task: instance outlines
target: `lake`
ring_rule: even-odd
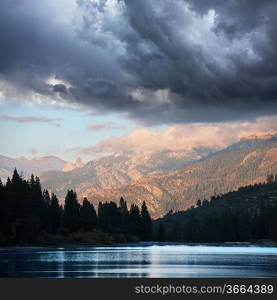
[[[79,278],[102,277],[151,277],[155,278],[166,277],[277,277],[277,247],[247,246],[226,246],[190,245],[162,245],[152,244],[138,245],[130,245],[106,247],[17,247],[0,249],[0,277],[50,277],[57,278],[74,277]]]

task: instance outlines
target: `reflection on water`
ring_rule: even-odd
[[[0,249],[0,277],[79,277],[172,277],[277,277],[277,248],[271,247],[243,246],[198,246],[178,245],[127,245],[129,246],[105,247],[76,247],[58,248],[24,247]]]

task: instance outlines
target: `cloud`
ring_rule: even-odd
[[[122,126],[115,124],[111,122],[107,122],[107,123],[100,124],[96,124],[92,123],[93,124],[88,125],[88,129],[92,131],[99,131],[105,129],[121,129],[122,127]],[[90,113],[89,115],[91,115]]]
[[[90,155],[105,153],[119,153],[132,151],[133,152],[144,152],[165,151],[169,150],[174,151],[182,151],[191,150],[195,148],[223,148],[239,140],[244,137],[254,134],[260,135],[270,133],[277,133],[277,116],[267,117],[259,118],[254,122],[236,122],[216,123],[204,124],[182,125],[176,125],[170,126],[163,130],[150,130],[146,128],[138,129],[133,130],[129,135],[115,137],[111,137],[98,143],[97,145],[90,147],[76,148],[73,150],[83,154]]]
[[[5,121],[14,121],[20,123],[46,123],[51,124],[55,126],[60,126],[59,121],[62,119],[58,118],[50,118],[42,116],[24,116],[18,117],[7,115],[0,115],[0,120]]]
[[[138,1],[128,0],[64,0],[20,1],[2,0],[0,10],[0,36],[1,40],[0,75],[1,94],[7,101],[13,97],[31,99],[39,96],[49,98],[54,103],[64,102],[81,105],[100,112],[113,111],[120,112],[127,117],[147,125],[207,122],[229,122],[256,118],[276,114],[277,106],[277,2],[269,0],[247,0],[243,1],[199,0],[142,0]]]
[[[94,131],[98,131],[104,129],[105,129],[110,126],[108,125],[110,124],[90,124],[88,127],[88,129]]]

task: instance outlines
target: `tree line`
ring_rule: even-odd
[[[120,239],[111,239],[115,241],[131,242],[136,241],[147,241],[210,242],[228,242],[253,241],[265,239],[272,240],[277,240],[277,175],[268,174],[266,183],[261,183],[240,188],[236,191],[213,196],[209,199],[197,200],[196,205],[185,211],[174,212],[170,211],[165,217],[154,222],[154,232],[151,218],[145,202],[139,207],[133,203],[128,210],[126,201],[121,197],[118,205],[116,202],[100,202],[96,210],[86,197],[80,204],[75,191],[69,189],[62,206],[55,194],[51,194],[46,190],[42,190],[39,178],[32,175],[30,180],[23,179],[15,169],[12,178],[8,178],[6,184],[2,184],[0,179],[0,245],[7,245],[38,244],[44,240],[40,237],[75,236],[75,240],[65,239],[72,243],[82,242],[91,233],[95,233],[89,241],[93,243],[96,238],[101,244],[109,236],[120,236]]]
[[[277,241],[277,175],[269,174],[266,182],[239,188],[238,191],[231,192],[221,195],[212,196],[210,199],[197,200],[196,206],[192,206],[189,210],[182,212],[178,212],[174,214],[171,212],[166,216],[158,221],[157,232],[157,241],[164,241],[193,242],[239,242],[263,240],[273,240]]]
[[[124,236],[124,240],[137,240],[148,241],[153,240],[153,232],[152,221],[145,202],[142,203],[141,208],[134,204],[128,209],[126,201],[121,197],[118,205],[113,201],[104,203],[100,202],[96,211],[93,205],[85,197],[80,205],[78,201],[76,192],[69,189],[65,198],[64,205],[60,204],[58,199],[55,194],[51,194],[46,190],[42,190],[39,178],[32,175],[30,180],[26,180],[21,177],[15,168],[12,178],[8,178],[6,184],[3,184],[0,179],[0,245],[35,244],[41,240],[40,236],[61,234],[66,235],[81,232],[99,232],[113,234]]]

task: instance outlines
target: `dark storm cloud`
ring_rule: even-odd
[[[67,89],[65,85],[63,84],[57,84],[53,85],[53,90],[54,92],[67,93]]]
[[[34,93],[87,105],[99,110],[123,111],[129,117],[144,123],[152,124],[221,121],[249,118],[277,113],[277,5],[275,0],[247,0],[243,1],[201,0],[156,0],[94,1],[78,0],[75,7],[73,1],[46,1],[3,0],[0,5],[0,37],[1,41],[0,60],[0,80],[12,85],[17,94]],[[57,78],[59,83],[51,82],[50,78]]]

